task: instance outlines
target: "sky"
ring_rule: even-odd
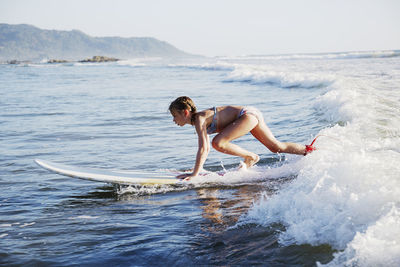
[[[354,51],[387,50],[400,49],[400,0],[228,0],[111,0],[0,0],[0,23],[17,24],[30,24],[43,29],[66,30],[78,29],[91,36],[152,37],[165,41],[186,52],[208,56],[227,56],[333,52]]]

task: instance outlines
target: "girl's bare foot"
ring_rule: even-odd
[[[260,159],[260,157],[256,154],[255,154],[252,156],[246,157],[244,161],[244,164],[245,162],[247,168],[249,168],[255,165]]]

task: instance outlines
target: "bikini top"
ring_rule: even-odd
[[[214,114],[213,119],[211,123],[207,128],[207,134],[211,134],[216,133],[217,129],[217,108],[215,107],[213,107],[214,111]]]

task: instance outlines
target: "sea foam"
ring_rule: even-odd
[[[250,55],[246,56],[226,57],[220,57],[220,59],[231,60],[293,60],[326,60],[345,59],[356,59],[379,58],[387,58],[400,57],[400,50],[379,50],[377,51],[360,51],[346,52],[324,53],[308,53],[302,54],[264,55]]]
[[[220,71],[230,71],[235,69],[235,66],[238,66],[238,64],[235,64],[221,61],[218,61],[214,62],[194,63],[190,63],[168,64],[169,67],[174,68],[183,68],[199,70]]]
[[[225,80],[227,82],[248,82],[254,84],[270,84],[285,88],[299,87],[306,88],[320,87],[327,86],[333,82],[335,78],[334,75],[320,74],[310,74],[298,72],[280,71],[273,70],[267,69],[261,67],[241,66],[237,66],[228,76]]]
[[[296,244],[310,244],[314,245],[329,244],[332,248],[340,251],[329,265],[334,265],[387,266],[397,266],[400,261],[400,204],[398,196],[400,195],[400,160],[399,145],[400,133],[399,104],[389,99],[396,98],[396,94],[386,92],[373,80],[366,81],[355,78],[337,78],[315,102],[315,109],[334,126],[322,130],[316,144],[318,150],[300,160],[301,166],[296,179],[272,198],[267,196],[253,206],[246,216],[242,218],[240,224],[255,223],[267,226],[273,223],[281,223],[286,229],[280,236],[280,242],[285,245]]]
[[[235,187],[244,185],[264,183],[267,186],[276,184],[275,181],[284,178],[290,178],[296,176],[299,171],[300,167],[298,163],[298,158],[287,157],[284,163],[280,162],[276,163],[275,166],[255,166],[250,169],[240,169],[241,164],[235,167],[219,172],[204,172],[200,175],[192,178],[188,181],[182,181],[173,185],[122,185],[116,188],[119,195],[131,194],[136,195],[148,195],[172,192],[177,192],[190,189],[203,188],[221,186]],[[173,172],[181,173],[173,169]]]

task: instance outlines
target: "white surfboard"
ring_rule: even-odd
[[[43,160],[35,159],[35,162],[40,166],[46,169],[62,175],[68,176],[81,179],[107,183],[122,184],[148,185],[152,185],[173,184],[182,183],[182,180],[178,179],[173,175],[171,175],[159,172],[147,172],[131,171],[127,172],[121,171],[115,171],[103,169],[86,168],[61,164]]]

